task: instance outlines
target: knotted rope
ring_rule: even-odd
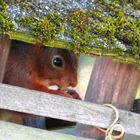
[[[116,140],[122,138],[124,135],[124,131],[125,133],[124,128],[121,124],[119,124],[117,123],[119,118],[119,114],[117,109],[115,109],[117,108],[110,104],[104,104],[104,105],[113,109],[115,113],[115,119],[109,127],[105,130],[101,128],[98,128],[99,130],[105,133],[105,140]],[[120,130],[120,134],[116,135],[113,135],[113,131],[117,128],[118,128],[122,129]]]

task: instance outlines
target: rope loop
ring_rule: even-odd
[[[120,124],[117,123],[119,119],[119,114],[117,108],[111,104],[104,104],[104,105],[113,109],[115,113],[115,118],[111,125],[106,129],[108,130],[105,130],[100,128],[98,129],[105,133],[105,140],[115,140],[119,139],[123,137],[125,132],[124,129],[124,127]],[[113,135],[113,133],[116,128],[120,128],[120,134],[116,135]]]

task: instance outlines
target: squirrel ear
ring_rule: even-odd
[[[43,46],[43,44],[38,42],[37,43],[33,45],[33,51],[32,49],[33,54],[38,54],[39,51],[40,53],[40,51]]]

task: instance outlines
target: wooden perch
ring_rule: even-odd
[[[113,110],[107,107],[105,107],[101,105],[93,104],[73,99],[71,99],[59,96],[35,91],[13,86],[2,84],[0,84],[0,108],[3,109],[13,110],[15,111],[44,116],[70,121],[77,122],[89,125],[99,126],[100,127],[107,128],[110,124],[114,118],[114,114]],[[121,110],[119,110],[120,119],[119,123],[123,125],[125,129],[125,132],[131,134],[140,135],[140,115],[133,113]]]

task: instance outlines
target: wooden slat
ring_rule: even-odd
[[[114,116],[114,112],[110,108],[99,105],[88,103],[73,99],[71,99],[55,95],[53,95],[41,92],[34,91],[22,88],[7,85],[3,84],[0,84],[0,108],[12,110],[34,114],[42,116],[46,116],[65,120],[77,122],[85,124],[98,126],[101,127],[108,127],[109,125],[113,120]],[[140,135],[140,115],[133,113],[125,111],[119,110],[120,118],[120,123],[124,126],[126,134],[127,133],[139,135]]]
[[[87,101],[93,103],[101,104],[110,103],[117,107],[117,108],[129,111],[132,107],[140,81],[140,70],[138,69],[134,66],[130,64],[124,64],[110,58],[102,57],[96,57],[96,61],[92,72],[87,90],[85,97],[85,101]],[[104,140],[105,134],[103,133],[98,129],[94,127],[88,126],[82,124],[78,124],[77,127],[77,135],[79,136]]]
[[[1,121],[0,122],[0,140],[91,140],[89,139],[77,137],[70,135],[63,134],[50,131],[44,130],[28,127],[23,126],[14,124]]]
[[[4,81],[3,80],[5,69],[8,56],[10,48],[11,41],[9,35],[4,34],[6,35],[2,34],[0,36],[0,82]]]

